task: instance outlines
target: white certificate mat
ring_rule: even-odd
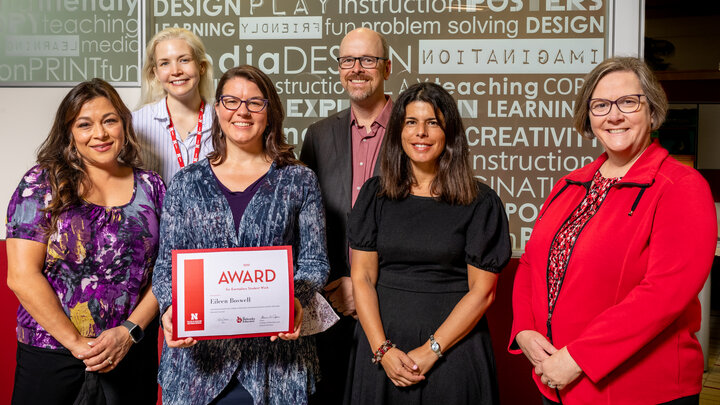
[[[292,250],[290,246],[267,247],[187,250],[172,250],[172,269],[173,339],[192,337],[196,339],[213,339],[268,336],[293,332],[294,300]]]

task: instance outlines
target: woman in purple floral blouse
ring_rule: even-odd
[[[157,322],[158,304],[150,288],[151,273],[157,255],[159,218],[165,187],[158,174],[141,169],[136,138],[131,125],[131,114],[111,85],[99,78],[79,84],[68,93],[59,107],[50,133],[38,152],[38,163],[24,175],[9,204],[7,223],[8,283],[22,304],[17,313],[17,364],[12,404],[66,404],[70,403],[155,404],[157,397]]]

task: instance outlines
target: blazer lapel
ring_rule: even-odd
[[[352,193],[351,194],[352,180],[352,152],[351,139],[350,116],[350,108],[343,114],[338,114],[336,123],[332,128],[334,144],[334,158],[338,161],[337,170],[338,183],[341,185],[341,194],[344,201],[343,205],[347,206],[350,210]]]

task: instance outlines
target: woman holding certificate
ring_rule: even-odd
[[[498,401],[493,352],[485,312],[493,302],[498,274],[508,262],[511,252],[507,219],[501,201],[491,188],[473,179],[468,159],[468,147],[462,122],[454,100],[442,87],[433,83],[419,83],[402,93],[394,105],[380,155],[382,175],[367,180],[349,217],[348,236],[352,250],[352,278],[357,311],[362,328],[358,335],[357,358],[364,360],[355,363],[352,397],[352,404],[492,404]]]
[[[131,113],[111,86],[99,78],[76,85],[61,102],[49,135],[38,151],[38,163],[24,175],[9,204],[7,226],[8,284],[22,304],[17,312],[17,364],[12,404],[67,404],[71,403],[154,404],[157,399],[157,322],[157,303],[150,289],[150,277],[157,253],[160,212],[165,189],[159,174],[140,169],[139,151],[131,123]]]
[[[282,129],[284,115],[280,100],[270,79],[254,66],[240,66],[227,71],[218,82],[214,106],[216,117],[212,130],[214,152],[205,159],[180,171],[169,188],[162,214],[160,252],[153,279],[153,290],[158,298],[166,340],[161,360],[159,381],[163,389],[164,404],[251,404],[306,403],[308,394],[313,391],[318,367],[313,339],[299,337],[303,309],[324,285],[329,269],[326,252],[324,215],[319,187],[315,175],[295,159],[291,146],[286,143]],[[295,306],[295,332],[274,337],[210,340],[172,340],[172,249],[191,249],[276,246],[292,245],[293,255]]]

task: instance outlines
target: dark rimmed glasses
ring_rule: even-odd
[[[268,103],[268,99],[256,98],[252,98],[245,100],[229,95],[223,95],[218,98],[220,102],[227,110],[234,111],[238,110],[244,102],[248,111],[258,113],[263,111],[266,107]]]
[[[625,113],[633,113],[638,111],[641,106],[641,97],[646,96],[643,94],[633,94],[629,95],[623,96],[613,101],[600,98],[594,98],[589,100],[588,103],[589,109],[592,115],[597,117],[604,116],[609,114],[613,104],[617,107],[620,112]]]
[[[355,62],[359,61],[362,68],[368,69],[372,69],[376,68],[379,61],[382,60],[388,60],[388,58],[383,57],[365,56],[357,57],[347,56],[337,57],[338,64],[341,69],[351,69],[355,66]]]

